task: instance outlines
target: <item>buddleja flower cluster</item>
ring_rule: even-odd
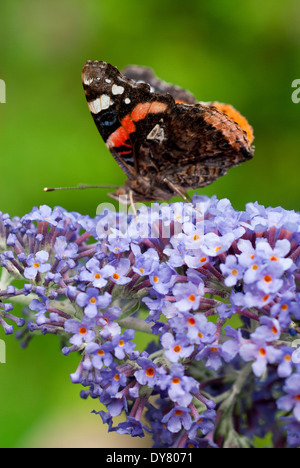
[[[14,333],[13,322],[22,329],[17,332],[24,346],[36,333],[60,335],[67,344],[61,350],[66,355],[72,352],[78,353],[78,367],[71,376],[72,382],[82,386],[81,397],[99,399],[103,409],[95,409],[110,431],[142,437],[147,430],[153,434],[153,447],[252,447],[256,437],[264,437],[271,432],[274,447],[300,447],[300,354],[297,349],[300,317],[299,269],[300,261],[300,214],[280,208],[266,208],[256,203],[249,203],[244,211],[235,211],[228,200],[195,196],[192,204],[178,203],[140,207],[137,214],[106,209],[94,219],[57,207],[52,209],[44,205],[21,218],[12,218],[2,213],[0,217],[0,256],[2,271],[0,286],[0,322],[6,334]],[[25,306],[23,317],[13,315],[14,304],[21,301]],[[114,418],[122,414],[123,422],[116,424]]]

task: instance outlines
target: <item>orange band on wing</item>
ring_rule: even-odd
[[[131,113],[131,116],[132,120],[136,121],[136,122],[145,118],[148,112],[151,105],[151,103],[140,103],[135,107]]]
[[[111,134],[106,143],[108,147],[119,147],[125,144],[129,137],[129,134],[135,132],[136,128],[136,127],[129,114],[123,118],[121,122],[121,126],[114,132]]]
[[[127,114],[121,121],[121,125],[116,131],[111,134],[106,143],[109,148],[114,147],[119,147],[125,144],[128,139],[130,134],[136,131],[136,127],[134,123],[145,118],[148,113],[161,113],[165,111],[167,107],[167,104],[157,101],[150,103],[140,103],[132,110],[131,114]]]
[[[121,126],[108,138],[106,144],[109,147],[107,148],[115,147],[119,147],[123,145],[126,140],[128,140],[128,134],[126,130]]]
[[[128,134],[133,133],[136,129],[136,127],[133,121],[131,116],[128,114],[122,119],[121,123],[122,127],[126,130]]]
[[[131,116],[132,120],[136,122],[143,119],[147,116],[148,113],[161,113],[165,111],[167,107],[167,104],[157,101],[155,101],[151,103],[141,103],[136,106],[131,113]]]
[[[150,106],[149,112],[152,113],[161,113],[165,111],[167,107],[167,104],[158,101],[154,101]]]

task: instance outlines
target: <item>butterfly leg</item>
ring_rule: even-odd
[[[129,196],[130,204],[132,208],[133,212],[135,216],[135,218],[139,217],[137,216],[137,212],[134,202],[133,196],[133,192],[131,189],[129,192]]]
[[[163,181],[176,193],[185,201],[189,203],[192,203],[192,201],[190,197],[179,188],[171,182],[166,178],[164,178]]]
[[[167,180],[169,179],[164,178],[163,181],[167,184],[168,184],[170,188],[188,203],[191,203],[194,209],[203,216],[203,212],[197,208],[189,195],[183,192],[175,185],[171,182]]]

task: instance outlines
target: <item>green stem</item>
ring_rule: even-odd
[[[123,328],[128,329],[133,329],[137,331],[140,331],[149,334],[153,334],[151,326],[148,324],[142,319],[134,317],[128,317],[118,321],[119,325]]]
[[[222,404],[220,409],[224,412],[230,410],[231,412],[234,406],[235,400],[235,399],[243,390],[244,385],[248,377],[252,370],[251,365],[251,363],[248,363],[239,373],[237,378],[235,382],[229,392],[228,397]]]

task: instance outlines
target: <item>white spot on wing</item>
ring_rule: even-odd
[[[90,86],[92,84],[93,80],[93,78],[89,76],[84,76],[83,79],[84,84],[88,86]]]
[[[100,96],[101,106],[101,110],[108,109],[113,103],[108,95],[103,94],[103,95]]]
[[[160,142],[162,142],[164,139],[165,138],[164,131],[163,127],[162,127],[158,124],[155,125],[155,126],[150,132],[147,136],[147,139],[150,140],[154,140]]]
[[[91,113],[96,114],[100,112],[101,111],[101,107],[100,100],[99,98],[93,101],[88,102],[88,106]]]
[[[115,83],[112,87],[112,94],[114,95],[123,94],[124,90],[124,87],[116,85]]]
[[[105,79],[106,83],[111,83],[111,80],[109,79]]]
[[[103,94],[100,97],[93,101],[88,102],[88,105],[91,113],[96,114],[102,111],[103,110],[108,109],[113,103],[108,95]]]
[[[128,98],[125,98],[124,102],[126,103],[124,104],[128,104],[132,101]]]

